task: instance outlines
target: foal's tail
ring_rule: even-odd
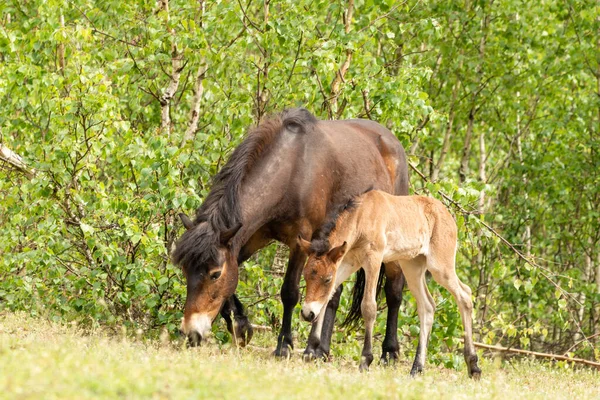
[[[362,317],[361,306],[365,288],[366,280],[366,276],[364,271],[361,267],[357,273],[356,281],[353,288],[352,295],[352,300],[349,312],[348,313],[341,326],[345,328],[354,329],[358,327],[358,323]],[[377,284],[376,295],[378,299],[384,284],[384,265],[382,262]]]

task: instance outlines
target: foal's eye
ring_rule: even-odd
[[[329,284],[332,280],[332,276],[331,275],[324,278],[324,282],[325,284]]]
[[[221,271],[217,271],[210,274],[210,279],[213,281],[218,280],[221,275]]]

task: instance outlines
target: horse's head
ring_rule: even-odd
[[[302,317],[307,321],[314,322],[319,315],[323,308],[327,303],[335,290],[336,272],[347,249],[347,243],[345,242],[341,245],[333,248],[324,253],[318,253],[313,250],[310,243],[299,236],[297,241],[298,247],[309,256],[305,267],[303,273],[306,284],[306,294],[304,303],[301,313]]]
[[[238,270],[237,259],[233,255],[230,249],[230,239],[240,230],[241,225],[220,233],[214,231],[210,223],[205,221],[195,224],[184,215],[179,215],[187,230],[178,241],[173,256],[174,263],[181,266],[187,282],[187,293],[184,314],[181,327],[182,332],[188,337],[190,345],[197,346],[210,331],[212,322],[219,312],[225,300],[234,294],[238,281]]]

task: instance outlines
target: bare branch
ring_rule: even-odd
[[[0,160],[9,164],[13,168],[31,178],[35,175],[35,170],[29,169],[20,156],[2,144],[0,142]]]
[[[196,79],[196,83],[194,91],[194,97],[192,101],[192,105],[190,113],[190,122],[184,136],[183,142],[182,144],[192,139],[194,135],[197,131],[200,112],[200,105],[203,95],[204,90],[203,83],[207,69],[207,66],[203,60],[197,70]]]

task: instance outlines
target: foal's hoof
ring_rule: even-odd
[[[471,374],[471,378],[475,381],[479,381],[481,377],[481,371],[477,371],[479,372],[474,372]]]
[[[413,365],[410,374],[411,377],[414,378],[418,375],[421,375],[423,372],[423,367],[418,365]]]
[[[361,358],[361,362],[359,365],[359,371],[362,372],[368,372],[370,364],[372,363],[373,359],[373,355],[369,355],[371,356],[362,356]]]
[[[251,324],[247,317],[244,317],[235,319],[234,324],[234,335],[237,342],[236,344],[244,348],[251,340],[253,335],[253,329]]]

